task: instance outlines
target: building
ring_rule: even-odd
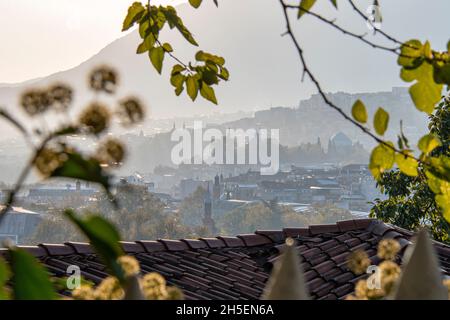
[[[23,208],[17,207],[12,207],[5,215],[2,220],[0,227],[0,242],[5,239],[9,239],[16,244],[20,243],[22,240],[33,233],[40,222],[42,218],[40,214],[32,211],[27,210]],[[2,208],[0,205],[0,211]]]

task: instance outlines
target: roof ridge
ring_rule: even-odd
[[[284,242],[287,237],[307,237],[316,236],[325,233],[333,233],[369,229],[376,232],[381,233],[399,229],[405,232],[409,231],[398,227],[389,225],[379,220],[371,218],[340,220],[335,223],[323,224],[314,224],[307,227],[286,227],[280,230],[257,230],[253,233],[230,236],[203,237],[196,239],[164,239],[150,240],[120,241],[126,253],[149,253],[157,251],[171,251],[194,250],[201,248],[242,247],[250,247],[274,243],[279,243]],[[33,245],[19,245],[18,248],[23,248],[37,257],[45,256],[47,255],[52,256],[78,254],[92,254],[94,251],[89,243],[79,242],[66,242],[62,244],[44,243]],[[0,253],[5,250],[1,249]]]

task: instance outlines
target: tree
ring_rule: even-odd
[[[386,200],[376,199],[374,206],[371,211],[372,216],[407,229],[413,230],[420,226],[428,226],[434,238],[440,241],[450,242],[450,223],[444,218],[438,205],[435,199],[433,191],[427,183],[426,173],[423,166],[418,166],[418,175],[414,177],[408,176],[397,169],[382,174],[381,178],[378,183],[380,189],[390,197]],[[450,154],[450,99],[446,99],[436,107],[434,112],[429,118],[429,132],[439,138],[441,145],[435,148],[432,153],[434,157],[448,157]]]

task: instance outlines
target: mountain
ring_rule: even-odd
[[[69,82],[77,91],[77,111],[92,95],[86,88],[86,74],[95,66],[107,64],[116,68],[121,76],[121,88],[118,95],[135,94],[141,96],[150,109],[150,117],[157,118],[223,112],[249,111],[266,108],[276,105],[297,106],[300,99],[306,99],[315,91],[309,80],[301,81],[301,71],[298,57],[288,37],[281,37],[286,28],[279,2],[271,0],[223,1],[218,10],[211,1],[205,1],[198,11],[185,4],[177,7],[178,12],[194,35],[203,50],[220,54],[225,57],[231,74],[230,81],[217,88],[217,95],[220,103],[218,107],[200,99],[193,104],[187,96],[175,97],[167,76],[172,62],[167,56],[163,76],[158,76],[145,55],[136,55],[135,51],[140,40],[135,30],[110,44],[90,59],[71,69],[20,84],[0,86],[0,105],[6,105],[9,109],[17,110],[17,98],[23,89],[33,86],[43,86],[56,81]],[[371,49],[307,17],[296,23],[294,14],[293,19],[299,39],[306,49],[305,56],[328,92],[344,91],[352,93],[386,91],[400,84],[395,58]],[[336,12],[327,1],[316,4],[319,10],[338,17],[338,22],[366,33],[365,23],[354,17],[354,13],[344,2]],[[166,29],[161,37],[174,44],[177,55],[186,61],[192,59],[197,49],[189,45],[176,31]],[[392,6],[390,11],[386,10],[385,19],[393,30],[405,33],[402,23],[394,23],[391,15],[399,10],[389,4],[384,7]]]

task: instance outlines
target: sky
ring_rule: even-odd
[[[0,0],[0,11],[1,15],[0,24],[0,84],[15,83],[46,76],[53,73],[71,68],[88,59],[114,40],[123,35],[120,28],[128,7],[134,0]],[[398,13],[410,15],[410,21],[415,21],[413,26],[405,26],[405,29],[418,29],[423,27],[427,34],[435,34],[439,39],[439,33],[444,30],[446,35],[449,28],[437,29],[446,23],[435,20],[423,20],[424,10],[423,6],[424,0],[393,1],[381,0],[380,4],[394,16]],[[450,11],[450,1],[446,0],[427,1],[427,6],[434,15]],[[155,3],[168,3],[177,4],[186,0],[151,0]],[[390,28],[396,29],[397,33],[403,32],[403,26],[391,21]],[[361,7],[372,2],[363,0],[357,2]],[[320,5],[329,4],[329,1],[322,0]],[[221,0],[225,1],[238,1],[236,0]]]
[[[132,0],[0,0],[0,11],[1,15],[0,24],[0,83],[15,83],[48,75],[55,72],[75,66],[92,56],[108,44],[123,35],[121,28],[122,21]],[[153,3],[176,3],[181,1],[161,0],[152,0]]]

